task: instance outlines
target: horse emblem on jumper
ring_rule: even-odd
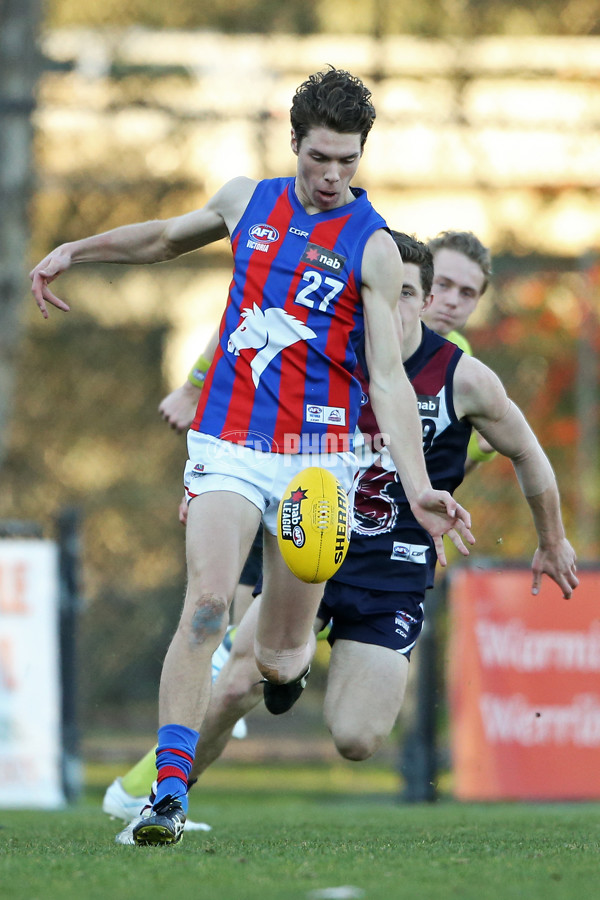
[[[271,307],[262,311],[255,302],[251,308],[244,308],[241,313],[242,322],[229,336],[227,350],[239,357],[241,350],[254,349],[258,351],[251,361],[253,383],[257,388],[262,374],[271,361],[284,349],[299,341],[316,338],[316,333],[301,321],[281,308]]]

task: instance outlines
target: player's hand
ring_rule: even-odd
[[[471,515],[446,491],[428,489],[420,494],[411,505],[412,512],[417,520],[429,533],[433,538],[438,560],[442,566],[446,566],[447,562],[443,542],[443,535],[447,534],[461,554],[465,556],[470,555],[465,543],[474,544],[475,540],[470,530],[471,526]]]
[[[563,598],[570,599],[573,591],[579,584],[576,572],[576,555],[574,550],[567,539],[563,538],[554,547],[543,549],[538,548],[533,556],[532,569],[533,576],[531,593],[536,596],[539,592],[543,574],[548,575],[559,587],[563,593]]]
[[[32,281],[32,292],[39,308],[44,318],[48,318],[47,302],[59,309],[66,312],[70,311],[69,305],[58,297],[50,290],[49,285],[55,278],[71,266],[71,255],[67,245],[62,245],[54,250],[32,269],[29,276]]]
[[[162,400],[158,408],[160,415],[176,432],[181,432],[189,428],[195,416],[201,389],[187,381],[173,391]]]

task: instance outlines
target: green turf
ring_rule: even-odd
[[[121,847],[112,841],[118,827],[98,810],[102,791],[91,786],[82,802],[63,812],[0,811],[0,895],[7,900],[51,900],[55,898],[161,898],[206,898],[212,900],[310,900],[327,887],[353,886],[365,900],[395,900],[401,898],[480,900],[522,898],[529,900],[585,900],[598,894],[600,859],[600,804],[538,804],[462,805],[446,800],[433,805],[406,806],[398,803],[385,775],[343,781],[334,770],[281,767],[222,767],[191,800],[191,816],[212,823],[213,832],[188,834],[179,846],[155,848]]]

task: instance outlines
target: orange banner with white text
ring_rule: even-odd
[[[450,585],[449,695],[455,798],[462,800],[575,800],[600,798],[600,571],[578,572],[580,583],[571,600],[564,600],[558,587],[545,576],[540,594],[531,596],[531,573],[528,568],[464,568],[454,571]]]

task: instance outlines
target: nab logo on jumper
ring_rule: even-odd
[[[301,262],[305,262],[315,267],[324,269],[333,273],[339,274],[342,270],[346,261],[346,258],[330,250],[324,248],[316,244],[308,242],[301,258]]]
[[[439,396],[427,396],[417,395],[417,403],[420,414],[436,418],[439,416],[440,400]]]

